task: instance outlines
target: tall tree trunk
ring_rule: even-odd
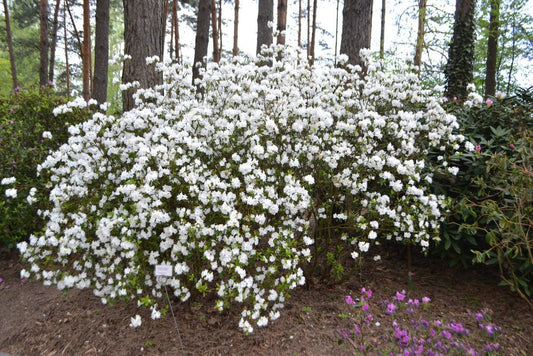
[[[281,44],[281,45],[285,44],[285,36],[287,17],[287,0],[278,0],[277,13],[277,29],[278,33],[277,38],[277,44]]]
[[[6,37],[10,59],[11,73],[13,84],[13,89],[17,88],[18,84],[14,54],[12,38],[12,34],[10,24],[9,11],[8,7],[7,0],[3,0],[4,10],[4,14],[6,25]]]
[[[219,59],[221,58],[223,47],[222,48],[223,42],[222,22],[222,0],[219,0],[218,9],[218,17],[217,19],[218,23],[218,27],[219,47]]]
[[[40,68],[39,73],[40,81],[40,85],[46,85],[48,80],[48,48],[49,44],[48,39],[48,4],[47,0],[40,0]]]
[[[109,46],[109,0],[97,0],[96,7],[96,17],[95,40],[95,57],[93,98],[99,103],[103,103],[107,101],[108,68]]]
[[[485,98],[495,95],[496,87],[496,71],[498,48],[499,24],[499,20],[500,0],[491,0],[491,4],[489,28],[488,45],[487,50],[486,69],[485,92]]]
[[[163,79],[162,74],[156,71],[154,67],[146,64],[146,57],[158,56],[161,60],[163,58],[164,42],[164,24],[165,20],[163,17],[165,0],[123,0],[124,10],[124,35],[125,53],[131,56],[130,60],[125,61],[123,71],[122,79],[123,83],[129,83],[135,81],[139,82],[141,88],[148,88],[162,83]],[[130,90],[123,92],[123,110],[127,111],[133,108],[135,104],[132,95],[135,90]]]
[[[312,36],[310,50],[310,62],[311,66],[314,62],[315,58],[315,53],[316,33],[316,27],[317,7],[317,0],[313,0],[313,10],[312,31]]]
[[[370,48],[371,40],[372,16],[373,4],[373,0],[345,0],[343,11],[343,21],[340,53],[348,55],[348,62],[353,65],[359,65],[364,69],[365,67],[360,56],[360,50],[364,48]]]
[[[426,16],[427,0],[419,0],[418,19],[418,24],[417,39],[414,58],[413,62],[414,66],[419,67],[421,66],[421,61],[424,43],[425,27]]]
[[[66,81],[67,99],[70,99],[70,72],[68,56],[67,25],[67,19],[66,15],[68,7],[68,0],[65,0],[65,4],[63,8],[64,38],[64,45],[65,61]]]
[[[213,50],[213,61],[218,63],[220,59],[219,44],[218,36],[218,32],[217,13],[216,4],[215,0],[211,0],[211,20],[212,28]]]
[[[301,32],[302,24],[302,0],[298,0],[298,40],[297,38],[298,44],[298,48],[301,48],[302,43],[301,42]]]
[[[311,0],[307,0],[307,42],[306,46],[307,52],[308,59],[311,53],[310,42],[311,44]]]
[[[180,59],[179,38],[178,12],[178,0],[173,0],[172,15],[172,19],[173,37],[171,34],[171,44],[175,43],[174,44],[170,46],[174,48],[175,58],[179,63]]]
[[[258,19],[257,17],[258,27],[257,42],[256,53],[260,53],[262,45],[270,46],[273,42],[273,37],[272,28],[268,27],[268,23],[273,21],[273,0],[259,0],[258,3]]]
[[[337,63],[338,47],[338,32],[339,14],[339,8],[340,0],[337,0],[336,7],[336,11],[335,30],[335,47],[334,58],[335,64]]]
[[[211,2],[210,0],[199,0],[199,8],[197,18],[197,27],[195,43],[195,49],[193,71],[193,85],[195,85],[195,80],[200,77],[200,72],[199,68],[203,63],[204,59],[207,55],[209,40],[209,26],[210,22]],[[200,87],[197,91],[201,92]]]
[[[83,0],[83,40],[82,61],[83,83],[82,94],[83,98],[87,101],[91,98],[91,38],[90,34],[91,30],[90,25],[90,4],[89,0]]]
[[[238,37],[239,17],[239,0],[235,0],[234,9],[234,24],[233,45],[233,53],[232,51],[233,56],[237,56],[238,54]]]
[[[456,4],[453,36],[450,45],[447,65],[445,69],[445,73],[447,80],[447,87],[446,92],[448,97],[455,97],[461,101],[465,99],[467,95],[467,85],[472,82],[473,78],[474,45],[475,37],[475,23],[474,19],[475,7],[475,0],[456,0]]]
[[[49,82],[54,82],[55,53],[57,44],[58,19],[59,11],[60,4],[61,0],[56,0],[56,1],[52,26],[52,40],[50,48],[50,58],[49,65],[48,78]]]
[[[386,10],[386,0],[382,0],[381,13],[381,23],[380,44],[380,49],[379,56],[382,60],[384,57],[384,51],[385,31]]]

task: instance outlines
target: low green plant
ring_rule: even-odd
[[[466,105],[452,104],[449,108],[458,118],[464,134],[475,146],[474,151],[455,156],[451,160],[461,168],[457,178],[451,182],[441,180],[434,186],[454,199],[446,222],[441,230],[441,243],[436,250],[443,256],[456,263],[461,262],[466,266],[470,262],[498,265],[503,284],[510,286],[516,292],[533,308],[531,302],[533,262],[532,253],[533,174],[533,89],[520,91],[516,96],[506,98],[502,95],[482,101],[480,97],[472,93]]]
[[[31,233],[38,231],[45,225],[37,213],[39,209],[44,208],[46,202],[43,198],[48,191],[44,186],[44,180],[37,175],[37,167],[52,150],[56,150],[61,145],[67,142],[68,136],[68,126],[86,119],[91,116],[87,112],[77,109],[69,113],[57,117],[53,115],[54,108],[65,103],[65,99],[56,94],[52,83],[42,87],[31,85],[26,89],[22,90],[16,89],[7,98],[0,98],[0,248],[13,249],[18,241],[28,238]]]

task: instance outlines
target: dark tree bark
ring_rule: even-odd
[[[83,98],[87,101],[91,98],[91,73],[92,72],[91,65],[91,42],[90,13],[90,4],[89,0],[83,0],[83,40],[82,61],[83,83],[82,94]]]
[[[232,53],[235,57],[238,53],[238,37],[239,17],[239,0],[235,0],[234,9],[234,24],[233,45],[233,51]]]
[[[386,0],[382,0],[381,13],[381,23],[380,44],[380,49],[379,56],[382,60],[384,57],[384,50],[385,30],[386,9]]]
[[[499,25],[499,20],[500,0],[491,0],[491,4],[489,28],[488,45],[487,50],[486,69],[485,92],[485,98],[495,95],[496,87],[496,73],[497,61],[498,47]]]
[[[162,60],[164,47],[164,24],[165,20],[163,17],[165,0],[123,0],[124,10],[124,31],[125,53],[133,57],[129,60],[125,61],[123,71],[122,79],[123,83],[138,81],[142,88],[148,88],[162,83],[163,78],[161,73],[157,72],[153,66],[146,65],[146,57],[158,56]],[[123,107],[124,111],[131,110],[134,106],[134,102],[132,96],[134,90],[130,90],[123,92]]]
[[[218,7],[218,15],[217,19],[218,27],[219,47],[219,58],[221,57],[223,49],[223,41],[222,22],[222,0],[219,0]]]
[[[218,28],[217,13],[216,4],[215,0],[211,0],[211,22],[212,28],[213,50],[213,61],[217,63],[220,61],[219,39],[218,38]]]
[[[171,59],[172,57],[172,48],[175,54],[174,58],[179,62],[180,60],[179,28],[178,21],[178,0],[173,0],[172,12],[171,29],[171,39],[170,44],[171,42],[170,50],[171,48]]]
[[[278,33],[277,38],[277,44],[285,44],[285,34],[287,18],[287,0],[278,0],[277,13],[277,29]]]
[[[311,0],[307,0],[307,42],[306,44],[307,54],[308,59],[310,55],[311,32]]]
[[[200,77],[199,71],[199,66],[203,63],[204,59],[207,55],[209,40],[209,26],[210,22],[211,2],[210,0],[199,0],[199,8],[197,18],[197,27],[195,45],[195,49],[193,71],[193,86],[196,79]]]
[[[48,80],[52,83],[54,80],[55,58],[55,54],[57,43],[58,20],[59,10],[61,0],[56,0],[56,1],[52,26],[52,36],[51,40],[52,40],[50,48],[50,59],[49,63]]]
[[[49,44],[48,39],[48,4],[47,0],[40,0],[40,69],[39,71],[40,85],[46,85],[48,80],[48,48]]]
[[[416,43],[415,54],[413,62],[414,66],[420,67],[423,49],[424,42],[425,28],[426,12],[427,4],[427,0],[419,0],[418,19],[417,41]]]
[[[13,84],[13,89],[17,88],[18,84],[14,54],[12,38],[12,34],[10,24],[9,11],[8,7],[7,0],[3,0],[4,10],[4,14],[6,25],[6,37],[10,59],[11,73]]]
[[[270,46],[273,42],[273,37],[272,28],[268,27],[268,23],[273,21],[273,0],[258,0],[258,16],[257,21],[258,25],[257,40],[257,44],[256,53],[260,53],[262,45]]]
[[[340,53],[348,55],[348,62],[353,65],[359,65],[364,69],[364,65],[360,56],[360,50],[364,48],[370,48],[371,38],[372,18],[373,0],[345,0],[343,11],[343,21]]]
[[[95,40],[95,56],[93,97],[98,103],[102,103],[106,102],[107,98],[108,70],[109,46],[109,0],[97,0],[96,7],[96,17]]]
[[[472,82],[473,78],[474,45],[475,37],[475,23],[474,19],[475,5],[475,0],[456,0],[456,4],[454,26],[452,41],[450,45],[447,65],[445,69],[445,73],[447,80],[447,87],[446,92],[448,97],[455,97],[460,101],[464,100],[467,95],[467,85]]]
[[[316,32],[316,26],[317,6],[317,0],[314,0],[313,5],[313,10],[312,31],[312,36],[310,50],[310,62],[311,66],[314,63],[315,55]]]
[[[68,42],[67,31],[67,19],[66,15],[68,7],[68,3],[66,2],[69,0],[65,0],[65,4],[63,8],[63,19],[64,27],[63,25],[64,33],[64,49],[65,59],[66,81],[67,99],[70,99],[70,72],[68,56],[68,45],[67,40]]]

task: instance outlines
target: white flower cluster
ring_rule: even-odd
[[[7,198],[13,198],[13,199],[17,197],[17,189],[15,188],[7,188],[4,193]],[[14,177],[10,177],[8,178],[3,178],[0,183],[0,185],[4,186],[7,185],[11,185],[15,183],[16,182],[16,178]]]
[[[338,225],[350,225],[355,234],[338,243],[349,243],[356,257],[382,238],[408,239],[427,247],[431,229],[437,229],[444,198],[431,195],[428,188],[433,173],[424,160],[430,150],[441,150],[444,156],[450,156],[464,138],[454,135],[455,118],[446,114],[436,100],[420,89],[415,74],[392,75],[370,70],[364,81],[356,72],[331,66],[309,68],[298,54],[287,50],[279,61],[274,55],[268,67],[242,57],[209,66],[198,83],[204,94],[196,94],[182,65],[155,63],[166,79],[161,87],[137,90],[137,107],[118,118],[97,113],[91,120],[71,127],[69,142],[50,155],[38,169],[54,184],[49,198],[53,208],[41,213],[47,220],[45,232],[18,245],[30,268],[21,272],[26,277],[31,274],[60,288],[90,288],[103,300],[132,297],[158,314],[155,302],[166,285],[184,302],[193,294],[216,293],[216,306],[220,311],[235,302],[244,304],[239,325],[246,333],[277,318],[289,290],[305,283],[302,267],[311,257],[310,245],[318,241],[321,233],[312,234],[311,219],[323,225],[337,208]],[[153,276],[155,265],[173,265],[173,277]],[[59,113],[72,109],[74,103],[55,110]],[[137,316],[130,321],[134,328],[142,323]]]

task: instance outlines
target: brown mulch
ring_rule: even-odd
[[[34,280],[20,282],[19,271],[23,266],[14,254],[0,253],[0,277],[4,280],[0,285],[0,351],[12,355],[274,355],[348,355],[347,349],[337,343],[337,330],[349,330],[354,322],[345,316],[351,310],[344,302],[344,296],[350,294],[356,298],[362,285],[373,290],[375,302],[388,298],[398,290],[406,289],[406,270],[403,258],[389,254],[383,261],[364,266],[363,272],[345,283],[335,286],[317,286],[295,290],[278,320],[248,336],[243,335],[237,328],[238,316],[236,312],[220,315],[209,305],[194,304],[188,307],[173,301],[173,309],[176,314],[179,336],[170,313],[162,320],[152,321],[148,310],[138,309],[135,304],[118,302],[114,305],[104,305],[88,290],[72,290],[64,293],[53,287],[46,287]],[[430,296],[432,308],[425,314],[426,320],[444,319],[468,324],[468,314],[484,308],[493,310],[493,322],[504,329],[498,340],[501,355],[533,355],[533,330],[532,315],[524,302],[506,288],[497,286],[498,279],[486,269],[472,268],[466,271],[447,267],[444,262],[416,257],[414,263],[414,287],[409,293],[409,297]],[[143,318],[143,326],[135,329],[129,327],[130,317],[139,313]]]

